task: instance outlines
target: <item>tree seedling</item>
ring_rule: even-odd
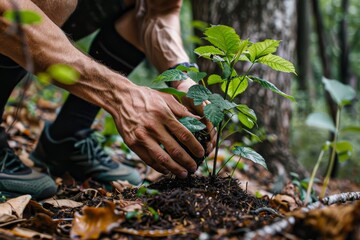
[[[351,142],[343,140],[339,142],[339,135],[343,132],[360,132],[360,126],[348,126],[340,129],[341,112],[344,107],[350,104],[357,94],[354,89],[348,85],[344,85],[340,81],[323,78],[323,82],[326,90],[330,93],[330,95],[337,105],[336,121],[334,123],[330,116],[326,113],[313,113],[309,115],[306,121],[307,125],[324,129],[331,131],[333,133],[333,137],[332,141],[326,141],[323,145],[320,153],[311,175],[305,200],[305,204],[309,202],[312,187],[314,182],[315,176],[325,152],[331,149],[329,164],[323,183],[322,192],[321,190],[320,199],[324,198],[326,190],[330,180],[330,176],[334,165],[336,153],[341,163],[347,160],[351,157],[353,150]]]
[[[187,93],[180,92],[172,88],[167,88],[159,89],[160,91],[170,93],[177,97],[180,101],[184,96],[193,99],[194,105],[197,106],[206,103],[203,109],[205,118],[209,120],[217,129],[214,163],[212,175],[216,176],[216,169],[218,152],[224,130],[233,117],[236,116],[244,129],[249,132],[248,130],[256,126],[257,118],[255,112],[246,105],[235,102],[237,96],[243,93],[249,87],[249,83],[255,83],[259,84],[263,87],[283,96],[292,101],[295,101],[293,97],[279,90],[275,85],[268,81],[259,77],[250,74],[250,73],[255,64],[263,64],[277,71],[296,74],[294,66],[292,63],[274,54],[275,53],[281,41],[269,39],[259,42],[252,42],[248,40],[242,40],[232,27],[221,25],[215,25],[208,28],[204,31],[205,38],[209,43],[209,45],[198,47],[194,51],[198,56],[209,60],[217,64],[221,70],[221,74],[209,74],[204,72],[200,72],[197,68],[180,65],[174,69],[169,69],[158,76],[154,82],[166,82],[183,80],[190,78],[199,84],[191,87]],[[246,158],[267,168],[265,161],[259,154],[249,147],[235,146],[232,150],[233,154],[242,158]],[[198,119],[179,119],[191,132],[200,131],[206,128]],[[216,93],[212,93],[206,86],[220,84],[223,95]],[[240,62],[247,66],[247,71],[239,73],[234,66]]]

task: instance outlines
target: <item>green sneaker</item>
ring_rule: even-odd
[[[85,129],[75,133],[73,137],[66,138],[58,141],[51,138],[49,134],[49,128],[50,124],[47,123],[42,133],[38,144],[35,150],[30,155],[36,166],[47,169],[52,175],[60,176],[67,172],[77,180],[82,181],[91,178],[101,183],[107,184],[112,181],[121,180],[125,180],[134,185],[139,185],[141,182],[141,178],[139,172],[135,169],[114,161],[111,158],[104,150],[101,145],[103,137],[98,133],[91,129]]]
[[[56,184],[50,176],[46,174],[38,172],[26,166],[22,162],[14,152],[9,146],[7,142],[6,134],[4,128],[0,128],[0,192],[7,197],[15,197],[20,195],[29,194],[36,199],[41,199],[48,198],[56,194],[57,188]]]

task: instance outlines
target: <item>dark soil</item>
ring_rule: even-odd
[[[159,194],[144,194],[139,197],[136,189],[129,189],[124,191],[122,195],[125,199],[134,200],[140,198],[145,205],[154,209],[159,213],[160,218],[157,221],[154,217],[144,216],[128,220],[124,225],[130,228],[143,229],[169,229],[181,224],[191,231],[186,235],[178,235],[168,239],[196,239],[203,231],[213,237],[220,236],[222,237],[235,235],[240,236],[245,232],[267,224],[276,216],[267,212],[255,211],[268,206],[268,201],[259,199],[249,195],[240,186],[241,184],[236,180],[229,177],[225,178],[197,177],[191,177],[184,180],[176,179],[164,179],[156,183],[150,185],[148,189],[155,189],[159,190]],[[141,239],[134,237],[130,239]]]

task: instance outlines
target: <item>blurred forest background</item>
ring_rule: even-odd
[[[193,61],[198,63],[200,70],[210,73],[218,71],[215,64],[202,61],[193,54],[193,49],[203,43],[202,36],[202,31],[207,24],[223,24],[235,28],[240,37],[252,41],[260,41],[268,38],[282,40],[277,54],[295,63],[298,76],[281,73],[274,73],[263,67],[255,69],[257,74],[273,83],[283,92],[293,95],[297,102],[293,103],[269,91],[252,88],[241,100],[250,107],[254,109],[258,117],[259,127],[255,131],[261,138],[261,142],[240,133],[231,140],[244,143],[256,149],[266,160],[272,172],[278,173],[284,165],[286,172],[295,172],[302,177],[308,176],[315,164],[324,142],[331,138],[331,133],[324,129],[311,127],[306,124],[307,118],[312,112],[328,112],[334,119],[336,107],[327,93],[322,82],[322,78],[335,79],[352,86],[358,94],[360,88],[358,81],[360,74],[360,1],[356,0],[286,0],[282,1],[274,0],[184,0],[183,9],[181,16],[182,33],[184,44]],[[333,176],[350,179],[354,181],[360,182],[360,131],[350,131],[341,135],[339,139],[345,139],[351,142],[353,146],[353,151],[350,160],[337,162]],[[133,81],[141,85],[152,85],[152,80],[158,74],[148,62],[144,61],[129,77]],[[342,112],[341,121],[342,126],[360,126],[360,104],[357,97],[353,103]],[[85,52],[93,36],[90,36],[76,43]],[[320,170],[320,176],[325,173],[329,156],[324,156]],[[105,125],[106,135],[112,130],[116,132],[114,128]],[[111,120],[104,123],[111,124]],[[232,128],[236,129],[235,122]]]

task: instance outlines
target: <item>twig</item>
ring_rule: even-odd
[[[281,232],[285,229],[293,225],[296,221],[295,217],[291,216],[286,218],[269,225],[262,228],[245,234],[244,239],[248,240],[252,239],[256,239],[267,236],[268,237],[273,236]],[[348,192],[346,193],[342,193],[329,196],[321,200],[311,204],[306,207],[301,208],[300,210],[306,213],[312,210],[338,203],[344,203],[350,201],[360,200],[360,192]]]

